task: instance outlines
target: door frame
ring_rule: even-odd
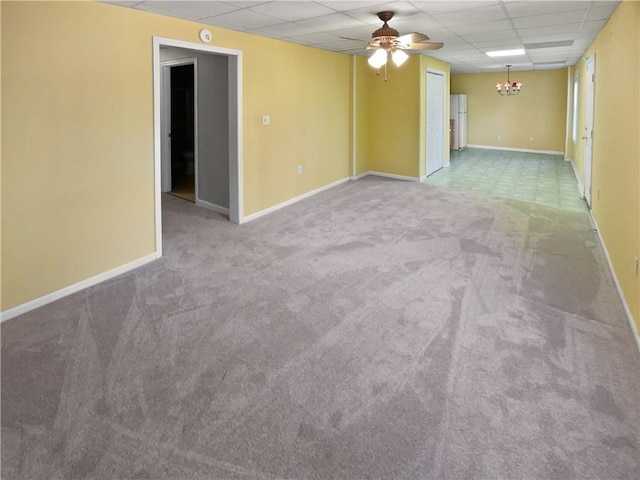
[[[594,137],[593,133],[594,121],[595,99],[595,79],[596,63],[595,53],[590,56],[585,58],[587,76],[586,81],[585,110],[585,119],[584,134],[581,138],[585,141],[583,153],[583,196],[590,210],[591,209],[592,201],[592,182],[593,160],[593,143]]]
[[[165,146],[165,151],[169,154],[163,156],[161,147],[162,179],[162,191],[165,192],[171,191],[172,186],[171,163],[171,143],[169,139],[171,116],[171,94],[170,71],[172,67],[188,65],[193,65],[194,75],[194,107],[193,111],[194,117],[193,121],[194,129],[194,173],[195,195],[196,200],[199,200],[198,189],[198,91],[198,61],[197,57],[163,61],[162,60],[161,65],[162,74],[161,72],[161,114],[165,121],[161,119],[162,141]],[[167,76],[170,80],[167,82]],[[166,148],[168,143],[168,151]]]
[[[428,117],[427,119],[429,96],[427,93],[429,83],[428,80],[429,79],[428,75],[431,73],[442,77],[443,94],[442,97],[442,127],[441,132],[442,154],[442,168],[449,166],[449,162],[447,161],[446,154],[448,147],[447,141],[448,135],[445,135],[445,129],[448,133],[447,110],[447,72],[430,67],[425,68],[425,84],[424,88],[425,98],[425,118],[424,122],[425,134],[425,146],[424,155],[425,177],[435,172],[428,173],[427,163],[428,151],[428,137],[427,133],[428,123]]]
[[[219,47],[200,44],[158,36],[153,36],[152,58],[153,70],[153,123],[154,145],[154,208],[155,230],[155,249],[158,256],[162,256],[162,219],[161,196],[162,187],[161,142],[161,71],[160,48],[164,46],[182,48],[188,50],[227,56],[229,64],[228,74],[229,94],[229,219],[232,223],[239,224],[244,223],[243,208],[243,153],[242,130],[242,60],[243,56],[242,51]]]

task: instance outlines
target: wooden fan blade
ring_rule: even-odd
[[[367,44],[369,43],[369,40],[355,39],[355,38],[340,36],[339,38],[347,40],[355,41]]]
[[[412,43],[407,46],[403,46],[402,49],[409,50],[438,50],[444,46],[444,42],[423,42],[421,43]]]
[[[339,50],[335,51],[339,53],[343,52],[356,51],[361,51],[366,50],[372,48],[367,45],[367,46],[352,48]]]
[[[422,33],[414,32],[398,37],[396,40],[401,43],[405,44],[409,44],[414,43],[427,41],[430,37]]]

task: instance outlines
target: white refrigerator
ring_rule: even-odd
[[[450,94],[450,126],[451,130],[450,141],[450,148],[456,150],[463,150],[467,145],[467,94]]]

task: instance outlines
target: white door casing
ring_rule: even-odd
[[[595,83],[595,54],[586,59],[587,72],[586,87],[585,120],[584,135],[581,137],[584,142],[583,165],[583,196],[589,208],[591,207],[592,173],[593,147],[594,131],[593,133],[594,119]]]
[[[153,36],[153,93],[154,117],[153,121],[154,129],[154,208],[155,230],[155,253],[158,257],[162,255],[162,211],[161,206],[162,178],[162,152],[161,101],[162,97],[161,86],[162,69],[160,58],[160,46],[174,47],[227,56],[229,64],[229,214],[229,220],[233,223],[240,224],[244,222],[243,211],[243,187],[242,162],[243,158],[242,141],[242,51],[194,43],[162,37]]]

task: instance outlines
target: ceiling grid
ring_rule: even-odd
[[[322,0],[318,1],[288,0],[254,1],[166,1],[162,0],[130,1],[106,0],[106,2],[126,7],[179,18],[332,51],[342,51],[366,46],[373,31],[382,25],[375,13],[386,10],[394,11],[395,15],[389,24],[403,35],[414,32],[426,33],[433,42],[445,42],[441,50],[423,52],[450,63],[452,73],[474,73],[501,70],[506,63],[513,64],[512,71],[562,68],[576,63],[602,28],[621,0],[569,1],[540,0],[414,1],[394,1]],[[484,52],[491,50],[507,50],[525,48],[524,56],[490,58]],[[369,50],[348,50],[347,54],[370,55]]]

